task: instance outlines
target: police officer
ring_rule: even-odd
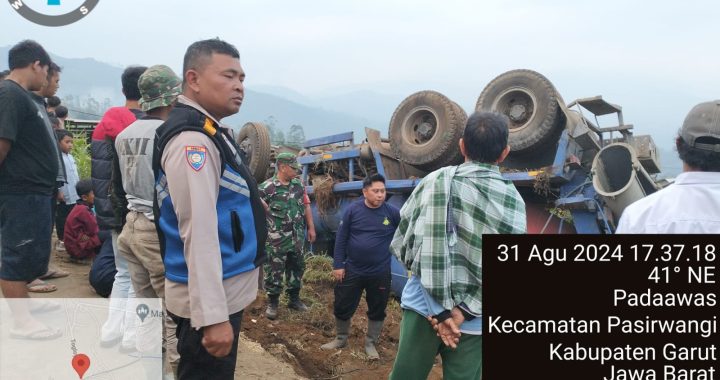
[[[238,148],[219,120],[238,112],[244,96],[244,73],[235,47],[221,40],[215,39],[196,42],[189,47],[185,55],[183,93],[164,124],[157,129],[153,159],[156,182],[156,218],[165,267],[165,292],[167,309],[177,326],[179,360],[178,379],[234,379],[238,339],[243,309],[257,298],[258,266],[263,262],[266,233],[264,210],[254,178],[241,159]]]
[[[298,311],[306,311],[307,307],[300,299],[301,281],[304,271],[304,262],[303,247],[305,224],[307,223],[308,241],[312,243],[315,239],[315,231],[308,198],[301,182],[298,178],[300,168],[294,155],[290,153],[280,153],[277,157],[275,175],[261,184],[259,188],[261,197],[267,205],[268,238],[266,245],[268,260],[264,267],[265,277],[265,287],[269,300],[266,313],[267,318],[273,320],[277,317],[277,312],[279,297],[283,289],[283,274],[285,274],[289,299],[288,307]]]

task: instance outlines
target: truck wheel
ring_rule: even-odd
[[[448,166],[453,165],[458,165],[462,163],[464,159],[458,147],[455,155],[450,158],[444,163],[440,167]],[[454,108],[457,114],[461,115],[461,119],[463,120],[463,124],[458,137],[462,137],[467,119],[467,115],[463,108],[453,101]]]
[[[240,147],[245,153],[248,160],[247,164],[252,174],[255,178],[258,184],[266,180],[271,157],[271,147],[268,129],[263,123],[255,122],[247,122],[238,133],[237,142]]]
[[[555,136],[564,119],[558,103],[562,100],[549,80],[537,72],[529,70],[513,70],[500,75],[494,79],[484,88],[479,97],[476,106],[476,111],[490,111],[502,113],[509,118],[509,144],[513,152],[528,152],[542,148],[551,137]]]
[[[389,129],[390,143],[394,153],[401,161],[426,170],[433,170],[443,166],[448,162],[456,160],[459,155],[458,141],[462,135],[467,117],[460,107],[443,95],[434,91],[422,91],[411,95],[402,102],[396,109],[391,119]]]

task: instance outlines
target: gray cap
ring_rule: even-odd
[[[697,104],[687,115],[681,129],[680,134],[684,141],[692,147],[703,150],[709,151],[720,152],[720,144],[715,144],[697,143],[696,140],[703,137],[710,137],[720,140],[720,100],[716,100]]]

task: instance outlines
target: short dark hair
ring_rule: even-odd
[[[10,73],[10,70],[2,70],[4,71],[0,71],[0,80],[4,80]]]
[[[463,135],[464,146],[467,157],[472,160],[483,163],[493,163],[497,161],[507,145],[509,132],[508,127],[508,118],[501,114],[490,112],[475,112],[468,118]]]
[[[59,97],[55,96],[52,96],[47,98],[47,106],[50,107],[58,107],[61,103],[61,101]]]
[[[380,174],[374,174],[364,178],[363,183],[363,189],[365,189],[371,187],[374,182],[381,182],[385,185],[385,177]]]
[[[76,191],[79,197],[80,196],[85,195],[89,195],[93,190],[92,180],[88,179],[84,179],[79,181],[76,185]]]
[[[187,50],[184,57],[182,74],[184,78],[186,72],[191,69],[198,70],[204,67],[206,59],[210,57],[213,53],[229,55],[234,58],[239,58],[239,52],[233,45],[218,38],[212,39],[198,41],[190,45]]]
[[[678,136],[676,140],[676,146],[680,159],[686,164],[694,169],[706,172],[720,172],[720,152],[716,152],[695,148],[686,143],[682,137]],[[699,137],[695,139],[695,143],[710,144],[720,144],[720,140],[712,137]]]
[[[57,130],[60,129],[60,120],[56,117],[54,113],[48,115],[50,123],[53,129]]]
[[[68,115],[68,108],[62,105],[59,105],[55,107],[55,113],[58,118],[66,118]]]
[[[33,64],[34,62],[39,61],[41,66],[49,66],[51,62],[50,56],[40,44],[32,40],[23,40],[11,48],[8,54],[8,65],[10,70],[20,69],[25,68]]]
[[[59,142],[65,137],[69,137],[73,138],[73,136],[72,132],[69,131],[64,129],[59,129],[55,131],[55,132],[58,142]]]
[[[55,75],[57,73],[63,72],[62,71],[61,67],[54,62],[50,62],[49,68],[48,71],[48,79]]]
[[[139,78],[148,68],[144,66],[128,66],[124,71],[121,77],[122,85],[122,89],[125,96],[127,100],[138,100],[142,97],[138,85]]]

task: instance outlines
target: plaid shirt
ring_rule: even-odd
[[[525,204],[511,181],[504,179],[495,165],[470,162],[458,166],[446,167],[431,173],[420,182],[400,211],[401,220],[390,247],[391,251],[415,274],[419,276],[423,286],[435,300],[448,310],[462,303],[467,311],[474,315],[481,315],[482,259],[482,234],[526,234]]]

